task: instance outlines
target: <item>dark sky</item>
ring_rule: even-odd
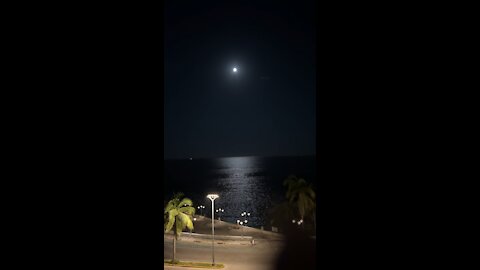
[[[308,155],[315,154],[315,61],[315,9],[313,1],[293,1],[289,4],[274,2],[265,5],[262,1],[165,1],[165,64],[165,109],[164,158],[195,158],[258,155],[263,156]],[[235,74],[231,71],[235,65],[240,71]]]

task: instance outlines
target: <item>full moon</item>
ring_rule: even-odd
[[[237,68],[233,68],[233,72],[237,72]]]

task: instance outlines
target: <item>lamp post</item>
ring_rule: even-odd
[[[241,213],[241,219],[245,218],[243,221],[239,220],[237,220],[237,224],[241,225],[242,226],[241,231],[242,239],[243,237],[243,230],[244,232],[243,226],[246,226],[248,222],[248,221],[249,220],[245,219],[250,216],[250,213],[245,211]]]
[[[217,209],[216,211],[219,215],[218,219],[221,221],[221,215],[224,211],[224,209],[222,208]]]
[[[211,200],[212,204],[211,213],[212,211],[212,265],[213,267],[215,263],[214,256],[214,200],[218,198],[219,196],[216,194],[210,194],[206,196]]]
[[[248,217],[246,216],[250,216],[250,212],[248,212],[244,211],[245,212],[242,212],[241,216],[244,217],[242,216]]]
[[[243,227],[244,228],[248,222],[249,221],[245,219],[244,221],[237,220],[237,224],[241,225],[242,226],[241,231],[241,237],[243,238],[244,231]]]
[[[203,215],[203,209],[206,207],[203,205],[201,205],[196,208],[199,209],[201,212],[202,217]]]
[[[293,225],[294,224],[297,223],[297,225],[299,225],[303,224],[303,219],[301,219],[297,221],[296,220],[292,220]]]

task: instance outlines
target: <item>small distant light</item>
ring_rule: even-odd
[[[194,222],[195,221],[198,219],[194,218]]]
[[[295,223],[297,221],[293,220],[292,219],[292,223]]]
[[[240,225],[243,225],[243,222],[240,222]]]
[[[246,214],[249,216],[250,216],[250,213]]]

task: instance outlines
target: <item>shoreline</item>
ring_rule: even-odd
[[[228,237],[235,236],[253,237],[253,239],[280,240],[284,240],[284,235],[279,233],[268,231],[246,226],[239,226],[239,225],[223,221],[215,220],[214,225],[215,235],[218,235],[220,237],[224,236]],[[211,235],[212,231],[211,224],[211,218],[200,216],[193,216],[198,220],[193,221],[194,227],[192,233],[197,234],[207,235]],[[182,236],[189,235],[188,231],[182,232]],[[172,231],[166,234],[173,234]]]

